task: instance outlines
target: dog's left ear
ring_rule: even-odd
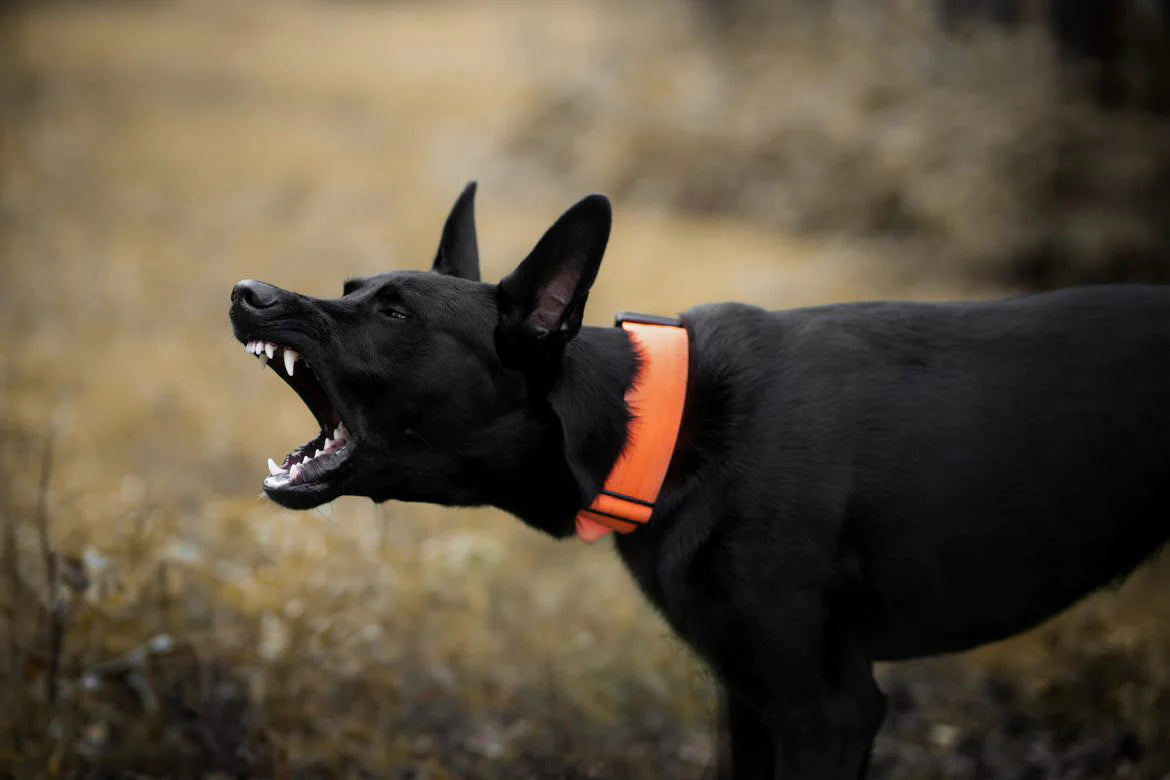
[[[529,255],[516,269],[499,283],[497,296],[499,311],[496,338],[498,355],[505,365],[517,367],[545,357],[553,357],[580,329],[588,293],[594,281],[608,241],[612,219],[610,202],[604,195],[591,195],[580,201],[563,214],[543,236]]]
[[[455,203],[446,221],[432,270],[438,273],[476,281],[480,280],[478,249],[474,212],[474,201],[477,184],[473,181],[467,185]]]

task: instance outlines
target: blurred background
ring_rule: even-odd
[[[198,2],[152,1],[0,4],[0,736],[0,776],[709,777],[714,745],[714,688],[707,674],[642,601],[607,545],[555,544],[500,513],[342,499],[316,512],[285,512],[259,495],[266,461],[300,443],[312,418],[294,394],[259,371],[231,336],[226,314],[230,285],[249,276],[315,295],[336,296],[346,276],[429,266],[448,207],[468,179],[480,181],[478,219],[485,279],[506,274],[564,207],[593,190],[614,198],[616,223],[587,319],[605,325],[617,308],[672,313],[702,302],[734,298],[776,308],[868,298],[943,299],[1002,295],[1073,283],[1170,278],[1170,4],[1162,0],[757,0],[618,0]],[[1159,560],[1031,634],[974,652],[878,669],[892,708],[874,752],[875,778],[1170,778],[1170,563]]]

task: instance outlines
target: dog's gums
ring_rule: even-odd
[[[297,392],[322,427],[315,437],[288,454],[279,465],[270,457],[267,462],[269,475],[263,482],[265,491],[271,496],[288,491],[318,487],[333,479],[356,448],[351,434],[317,376],[297,350],[262,339],[252,339],[245,342],[246,351],[258,358],[263,366],[271,368]],[[297,373],[296,368],[299,361],[303,369]]]

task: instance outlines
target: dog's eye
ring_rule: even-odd
[[[376,297],[376,305],[379,312],[385,316],[395,319],[405,319],[410,317],[410,313],[403,304],[401,298],[398,293],[394,288],[388,287],[378,291]]]

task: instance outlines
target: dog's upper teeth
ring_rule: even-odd
[[[287,472],[279,466],[276,463],[272,458],[269,458],[267,464],[271,476],[276,476],[286,474]]]
[[[285,348],[283,354],[284,363],[288,376],[293,376],[294,370],[294,365],[299,356],[297,352],[288,348]]]
[[[263,349],[266,356],[269,359],[273,358],[275,353],[276,345],[270,342],[265,344]]]

